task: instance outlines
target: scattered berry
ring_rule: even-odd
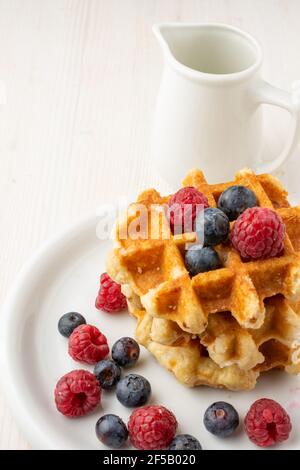
[[[169,446],[175,435],[177,427],[177,422],[174,414],[163,406],[154,406],[148,405],[141,408],[137,408],[131,415],[128,423],[129,437],[134,447],[141,450],[158,450],[167,448]]]
[[[77,361],[89,364],[94,364],[103,359],[108,355],[109,349],[106,338],[95,326],[89,325],[84,324],[79,326],[74,330],[69,339],[68,350],[69,353],[72,358]]]
[[[129,374],[119,381],[117,385],[116,391],[116,395],[118,399],[124,406],[129,407],[135,407],[145,405],[149,398],[151,394],[151,388],[150,384],[148,380],[142,376],[137,374]]]
[[[212,246],[217,245],[223,242],[227,239],[229,232],[230,227],[228,218],[224,212],[217,208],[208,208],[204,210],[204,214],[200,213],[196,219],[196,228],[197,236],[198,240],[203,242],[204,246]]]
[[[209,247],[203,247],[202,249],[200,245],[194,245],[186,251],[185,256],[185,265],[190,274],[194,276],[200,273],[209,271],[217,269],[221,267],[221,262],[218,254],[213,248]]]
[[[236,219],[247,209],[258,205],[258,202],[255,193],[250,189],[244,186],[239,185],[235,185],[226,189],[220,196],[218,202],[218,208],[226,214],[230,221],[232,221]]]
[[[237,427],[239,423],[239,417],[237,412],[231,404],[221,401],[213,403],[210,407],[208,407],[204,415],[204,424],[207,430],[213,434],[220,437],[226,437],[232,434]]]
[[[231,233],[231,240],[234,247],[244,259],[260,259],[272,257],[279,255],[282,251],[284,246],[285,228],[284,224],[280,216],[275,212],[267,208],[255,207],[247,209],[239,216],[235,223]]]
[[[82,416],[93,410],[100,402],[101,396],[101,388],[95,376],[91,373],[85,370],[75,370],[64,375],[57,383],[54,393],[56,406],[59,412],[68,417],[73,418]]]
[[[289,416],[282,406],[272,399],[263,398],[254,402],[250,408],[245,418],[245,429],[249,439],[257,445],[262,447],[266,447],[287,440],[291,431],[292,427]]]
[[[121,368],[116,362],[111,359],[107,359],[101,361],[96,364],[94,369],[94,373],[102,388],[107,390],[111,390],[116,384],[120,380],[121,374]]]
[[[58,323],[58,329],[61,334],[65,337],[69,337],[71,335],[75,328],[79,326],[79,325],[86,324],[86,320],[85,319],[80,313],[74,312],[70,312],[65,314],[60,318],[60,319]]]
[[[126,426],[122,419],[116,415],[112,414],[106,414],[99,419],[96,424],[95,428],[97,437],[101,442],[110,447],[115,448],[120,448],[126,441],[128,437],[128,431]]]
[[[208,201],[205,195],[193,187],[185,187],[176,192],[170,199],[168,204],[170,209],[169,217],[171,229],[173,233],[182,233],[185,231],[194,232],[194,224],[197,213],[197,211],[208,207]]]
[[[140,350],[138,343],[132,338],[128,337],[123,337],[114,343],[112,350],[112,357],[114,361],[122,367],[129,367],[135,364],[139,358]]]
[[[112,313],[113,312],[118,312],[122,310],[126,309],[127,305],[126,298],[121,291],[121,286],[110,278],[110,277],[107,273],[103,273],[100,277],[100,288],[96,300],[95,305],[97,309]]]
[[[169,447],[169,450],[202,450],[202,447],[199,441],[194,437],[188,434],[182,434],[176,436],[171,443]]]

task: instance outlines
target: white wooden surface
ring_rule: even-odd
[[[6,103],[0,106],[0,299],[1,303],[22,264],[45,239],[81,216],[92,211],[102,203],[123,195],[135,193],[151,180],[151,172],[148,160],[151,123],[161,69],[161,55],[151,31],[151,23],[163,21],[203,21],[226,22],[247,30],[259,39],[265,52],[265,78],[286,89],[293,80],[300,77],[300,32],[299,28],[300,0],[0,0],[0,78],[6,87]],[[28,449],[30,445],[19,432],[0,393],[0,449]],[[284,113],[268,110],[266,114],[267,153],[278,152],[286,136],[287,119]]]

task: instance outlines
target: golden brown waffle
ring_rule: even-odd
[[[175,322],[168,320],[153,317],[143,309],[139,298],[131,290],[129,286],[125,286],[124,292],[127,296],[130,313],[136,317],[137,325],[135,334],[138,341],[148,349],[161,365],[173,373],[180,382],[188,386],[207,385],[213,387],[221,387],[233,390],[245,390],[253,388],[261,372],[277,368],[284,368],[288,373],[295,374],[300,372],[300,305],[290,306],[281,295],[266,300],[266,320],[260,329],[243,330],[229,313],[210,315],[209,324],[205,337],[198,338],[181,330]],[[216,339],[220,339],[220,343],[216,345]],[[209,345],[206,350],[203,344]]]
[[[213,360],[208,357],[205,350],[201,345],[199,339],[181,330],[175,322],[166,319],[154,318],[144,310],[139,308],[141,306],[137,297],[133,296],[128,299],[129,312],[137,318],[137,324],[135,335],[140,344],[146,347],[149,351],[163,367],[174,373],[176,379],[185,385],[192,387],[202,385],[206,385],[217,388],[227,388],[231,390],[246,390],[251,389],[255,386],[259,371],[255,370],[242,370],[238,366],[234,365],[222,368],[215,364]]]
[[[269,175],[256,175],[250,170],[244,170],[237,173],[234,182],[214,185],[209,185],[200,170],[192,170],[183,181],[183,186],[193,186],[206,195],[211,207],[216,206],[219,195],[228,187],[234,184],[240,184],[252,189],[256,195],[260,206],[271,208],[280,214],[286,226],[286,234],[283,254],[279,257],[262,260],[244,262],[234,248],[229,244],[216,247],[223,262],[222,268],[190,277],[184,265],[184,250],[186,243],[195,241],[195,233],[186,233],[177,237],[171,234],[166,214],[156,209],[167,202],[170,196],[163,197],[153,189],[143,192],[135,203],[130,206],[126,218],[118,223],[116,247],[109,257],[108,268],[109,274],[119,283],[128,284],[134,293],[138,296],[144,309],[154,317],[171,320],[177,323],[181,330],[199,335],[207,329],[209,315],[228,311],[243,329],[257,329],[262,326],[265,316],[265,308],[264,299],[280,294],[291,302],[296,302],[300,297],[300,207],[290,207],[287,198],[287,193],[276,178]],[[122,236],[132,224],[137,228],[140,223],[141,209],[140,203],[147,208],[148,233],[140,232],[136,239],[129,238],[123,240]]]
[[[265,299],[266,314],[264,324],[258,329],[243,329],[232,316],[229,312],[221,313],[210,315],[207,329],[201,336],[200,340],[202,345],[206,347],[210,357],[221,367],[236,364],[242,369],[249,370],[256,367],[260,370],[267,370],[271,368],[279,366],[286,367],[294,366],[300,368],[300,320],[299,305],[291,305],[281,295]],[[279,353],[281,362],[278,363]],[[273,364],[276,356],[276,365]]]
[[[154,356],[160,364],[173,372],[179,381],[189,386],[206,385],[234,390],[244,390],[253,388],[260,373],[275,368],[282,368],[292,374],[300,371],[300,208],[289,206],[286,192],[277,179],[269,175],[255,175],[251,170],[243,170],[237,174],[234,182],[215,185],[207,184],[201,171],[193,170],[184,180],[183,185],[195,187],[207,196],[210,206],[216,206],[218,197],[228,187],[236,183],[250,188],[255,192],[260,207],[269,207],[279,213],[285,223],[286,235],[283,255],[279,257],[256,261],[244,262],[229,243],[216,247],[223,264],[222,268],[190,277],[184,265],[185,244],[196,240],[195,232],[176,236],[171,235],[167,215],[159,210],[171,196],[163,197],[153,189],[143,192],[135,203],[130,206],[124,220],[119,222],[117,229],[116,246],[109,256],[107,262],[107,270],[111,277],[121,284],[131,313],[137,318],[136,337]],[[123,238],[124,233],[132,224],[141,231],[136,238]],[[140,203],[146,209],[147,231],[143,234]]]

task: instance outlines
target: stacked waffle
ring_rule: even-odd
[[[236,174],[235,181],[223,184],[209,185],[200,170],[192,170],[183,181],[183,186],[191,186],[205,194],[211,207],[216,207],[220,194],[233,184],[247,187],[255,193],[259,206],[272,209],[280,215],[285,225],[286,231],[283,253],[279,257],[244,262],[229,242],[216,247],[222,262],[222,268],[191,277],[185,266],[184,255],[187,244],[197,241],[195,232],[172,235],[166,211],[160,209],[168,203],[170,196],[163,197],[153,189],[143,192],[135,203],[130,205],[124,220],[118,221],[116,233],[116,246],[109,256],[107,262],[107,271],[114,280],[122,285],[122,290],[126,297],[130,313],[137,319],[136,339],[151,352],[161,365],[173,372],[179,381],[189,386],[206,385],[234,390],[244,390],[253,388],[260,373],[275,368],[280,368],[291,374],[300,373],[300,207],[291,207],[287,200],[287,193],[278,181],[270,175],[255,175],[251,170],[243,170]],[[141,210],[146,211],[146,224],[141,228]],[[128,227],[135,227],[135,237],[128,236]]]

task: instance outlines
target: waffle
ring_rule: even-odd
[[[196,242],[196,234],[192,232],[174,236],[170,233],[169,222],[164,207],[170,196],[163,197],[153,189],[144,191],[135,203],[130,206],[123,220],[118,221],[116,233],[116,246],[109,255],[107,262],[107,270],[111,277],[121,284],[128,303],[129,312],[137,318],[136,337],[153,355],[161,365],[172,371],[179,381],[189,386],[206,385],[234,390],[245,390],[253,388],[261,372],[276,368],[284,369],[289,373],[300,373],[300,236],[300,208],[289,206],[286,192],[277,179],[269,175],[256,175],[250,170],[244,170],[236,174],[234,182],[209,186],[200,170],[192,170],[183,182],[183,186],[193,186],[206,195],[211,207],[216,206],[219,195],[232,184],[239,184],[250,188],[255,192],[260,206],[271,208],[280,214],[285,224],[286,234],[283,254],[276,258],[245,262],[229,243],[215,247],[222,261],[222,268],[191,277],[184,266],[184,253],[187,243]],[[131,225],[140,232],[135,238],[123,236]],[[141,223],[141,213],[146,221],[146,225]]]
[[[161,365],[173,373],[179,382],[191,387],[202,385],[218,388],[226,388],[232,390],[248,390],[254,388],[260,373],[273,369],[282,369],[291,374],[296,374],[300,372],[300,304],[290,306],[285,299],[279,295],[269,299],[265,302],[266,312],[266,320],[260,329],[242,330],[230,313],[211,315],[209,326],[204,336],[198,337],[185,332],[179,328],[175,322],[165,319],[155,318],[144,310],[138,296],[132,292],[129,286],[125,286],[123,290],[127,297],[129,311],[137,320],[135,335],[140,344],[146,347]],[[214,343],[218,337],[220,343]]]
[[[293,367],[297,373],[298,363],[300,368],[300,313],[299,304],[291,305],[281,295],[265,299],[265,321],[259,329],[242,329],[229,312],[210,315],[207,329],[200,338],[201,344],[206,347],[210,357],[221,367],[235,364],[242,369],[249,370],[255,367],[260,371],[267,370],[280,366],[285,367],[292,372]]]
[[[161,365],[173,373],[179,382],[190,387],[205,385],[216,388],[226,388],[232,390],[246,390],[251,389],[255,386],[259,371],[255,370],[241,370],[238,366],[234,365],[222,368],[217,365],[213,360],[208,357],[198,338],[181,330],[176,323],[170,320],[157,318],[153,317],[142,308],[140,302],[137,303],[132,297],[128,299],[128,305],[130,313],[137,318],[137,324],[135,336],[139,343],[146,347],[159,363]]]
[[[206,330],[210,313],[230,312],[240,326],[247,329],[259,329],[265,320],[265,306],[264,299],[280,294],[291,302],[299,301],[300,294],[300,207],[290,207],[287,198],[287,193],[276,178],[269,175],[256,175],[250,170],[244,170],[237,173],[234,182],[212,185],[208,184],[200,170],[192,170],[183,181],[183,186],[193,186],[206,195],[211,207],[216,206],[219,195],[227,188],[234,184],[243,185],[253,190],[257,197],[259,206],[271,208],[280,214],[286,226],[286,233],[283,256],[274,258],[245,262],[241,258],[236,250],[229,244],[216,247],[222,261],[222,268],[190,277],[184,265],[184,251],[186,244],[195,242],[196,234],[192,232],[173,236],[170,230],[166,212],[161,209],[171,196],[163,197],[153,189],[144,191],[135,203],[130,206],[124,220],[119,221],[116,233],[116,247],[110,256],[109,267],[110,275],[121,284],[128,284],[140,298],[143,308],[154,317],[175,321],[181,329],[189,333],[199,335]],[[124,237],[129,227],[139,227],[141,214],[141,203],[146,210],[147,233],[141,230],[136,238]]]

